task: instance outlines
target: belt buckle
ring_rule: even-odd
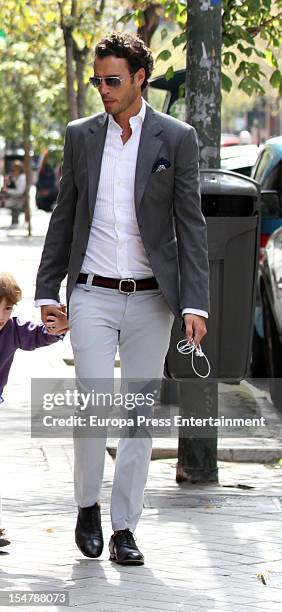
[[[125,278],[127,279],[121,279],[119,282],[119,291],[120,293],[129,295],[132,293],[136,292],[136,282],[135,280],[130,278]],[[129,282],[133,283],[133,290],[131,291],[124,291],[122,288],[122,283],[124,282]]]

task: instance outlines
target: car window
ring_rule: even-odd
[[[263,188],[266,189],[278,191],[281,195],[282,193],[282,159],[281,161],[272,167],[269,173],[266,174],[264,178]]]
[[[262,182],[264,173],[272,158],[272,156],[269,150],[265,149],[262,153],[254,169],[254,172],[252,177],[256,180],[261,183]]]
[[[169,110],[169,114],[173,117],[174,117],[184,122],[185,122],[185,98],[183,97],[176,100],[174,101]]]
[[[148,90],[148,100],[149,104],[159,111],[164,112],[164,108],[167,95],[168,92],[166,90],[162,90],[151,87],[149,87]]]

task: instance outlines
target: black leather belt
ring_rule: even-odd
[[[128,295],[136,291],[141,290],[147,290],[158,289],[158,285],[157,281],[154,277],[152,278],[140,279],[136,280],[131,278],[120,279],[104,277],[96,275],[94,275],[91,283],[88,282],[88,277],[93,275],[91,275],[80,273],[77,279],[77,283],[82,284],[90,284],[94,286],[98,286],[107,288],[118,289],[122,293]]]

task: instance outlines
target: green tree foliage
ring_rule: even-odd
[[[115,4],[118,0],[108,0],[109,10],[104,11],[105,0],[94,1],[90,0],[6,0],[0,4],[0,78],[2,83],[1,94],[0,130],[3,136],[16,138],[22,131],[22,105],[30,103],[32,111],[32,135],[38,140],[43,139],[54,125],[65,126],[68,120],[85,115],[86,97],[89,77],[92,71],[92,60],[91,55],[95,37],[101,37],[106,30],[112,29],[115,19]]]
[[[270,85],[282,94],[282,81],[281,66],[279,66],[279,51],[282,39],[282,0],[244,0],[224,0],[222,24],[223,30],[223,48],[222,63],[226,70],[230,66],[234,66],[236,75],[239,79],[239,88],[247,94],[252,95],[253,93],[264,94],[265,90],[260,80],[267,76],[260,59],[264,60],[271,68]],[[224,74],[225,80],[225,90],[230,90],[232,86],[228,75]],[[238,49],[234,54],[234,48]]]
[[[22,140],[24,118],[30,116],[32,136],[38,146],[59,116],[58,109],[65,114],[66,106],[64,101],[65,97],[63,54],[60,38],[54,27],[53,17],[40,2],[33,2],[27,3],[20,0],[6,0],[5,5],[0,10],[1,24],[6,36],[0,42],[0,78],[1,98],[0,131],[8,140]]]
[[[108,10],[104,11],[106,0],[5,0],[0,3],[0,134],[8,140],[23,143],[25,148],[25,160],[27,180],[30,179],[30,159],[29,154],[32,147],[38,153],[52,143],[52,133],[56,139],[56,144],[62,144],[62,134],[58,142],[58,131],[62,133],[68,120],[85,114],[88,79],[92,71],[90,55],[95,40],[114,27],[117,0],[107,0]],[[95,97],[94,92],[89,98],[93,101]]]
[[[86,86],[85,79],[85,71],[91,50],[93,46],[95,37],[98,34],[105,6],[105,0],[93,2],[93,0],[60,0],[57,2],[60,16],[59,22],[63,35],[65,47],[66,61],[66,75],[69,116],[72,119],[83,116],[85,112]]]
[[[0,129],[5,138],[23,143],[25,151],[25,157],[24,161],[27,180],[27,194],[25,211],[29,234],[31,234],[30,212],[28,199],[31,176],[31,166],[30,151],[36,135],[43,132],[48,125],[52,103],[62,90],[61,65],[58,61],[59,50],[56,39],[51,32],[46,35],[42,27],[42,22],[48,22],[48,17],[43,11],[43,7],[34,2],[26,3],[21,0],[6,0],[5,5],[1,6],[1,25],[4,35],[1,39],[0,54],[0,84],[1,98]]]
[[[239,88],[248,95],[266,93],[263,82],[268,76],[269,70],[264,69],[264,65],[268,64],[270,71],[269,83],[272,87],[282,94],[282,80],[281,65],[279,65],[279,50],[282,40],[282,0],[222,0],[222,87],[226,92],[231,90],[233,82],[229,72],[230,68],[234,69]],[[184,0],[160,0],[156,3],[145,0],[134,0],[121,18],[123,22],[127,23],[133,20],[137,27],[144,22],[144,12],[149,5],[156,4],[157,10],[168,22],[177,24],[179,28],[179,34],[173,37],[172,42],[173,47],[186,44],[187,4],[189,20],[189,3]],[[156,60],[166,60],[172,57],[171,47],[161,51]],[[166,76],[169,80],[173,74],[173,64],[167,69]],[[162,39],[166,38],[169,30],[164,26],[162,30]]]

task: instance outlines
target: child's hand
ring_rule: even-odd
[[[46,320],[46,328],[49,334],[53,334],[56,335],[67,332],[69,328],[68,321],[66,313],[66,308],[63,304],[60,311],[57,307],[54,313],[49,313]]]

